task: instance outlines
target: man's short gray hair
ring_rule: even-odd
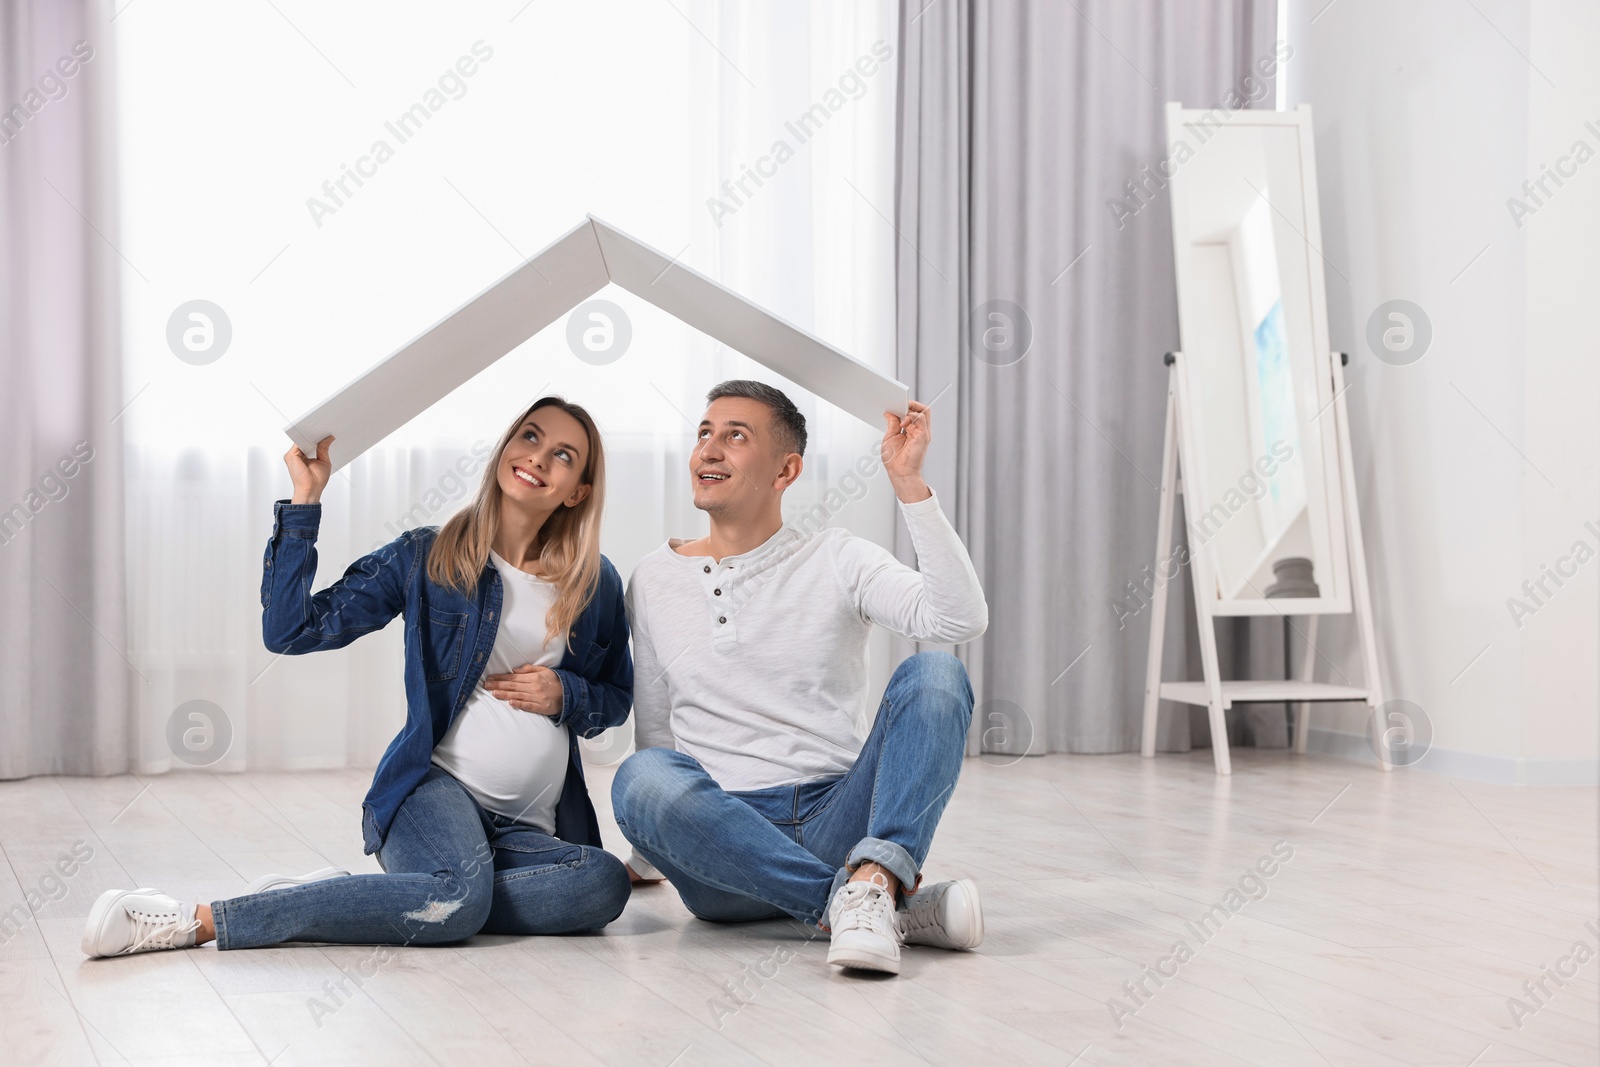
[[[755,380],[727,380],[713,387],[707,394],[707,405],[718,399],[728,397],[754,400],[765,404],[772,412],[775,440],[785,454],[792,452],[803,456],[807,440],[806,420],[788,396],[779,389]]]

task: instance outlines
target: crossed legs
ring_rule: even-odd
[[[637,850],[671,880],[692,915],[714,921],[733,921],[789,915],[813,926],[824,926],[828,903],[842,884],[866,865],[876,864],[897,883],[914,892],[935,830],[959,775],[974,699],[963,665],[947,652],[924,652],[904,660],[891,678],[874,724],[853,767],[844,775],[821,781],[740,793],[725,792],[690,755],[659,747],[638,752],[622,764],[613,783],[613,809],[620,828]]]

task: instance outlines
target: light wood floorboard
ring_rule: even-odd
[[[359,970],[371,948],[303,945],[221,954],[212,948],[89,962],[78,948],[84,916],[101,890],[144,885],[200,901],[229,897],[258,874],[333,865],[376,872],[362,851],[357,815],[369,772],[34,779],[0,784],[0,912],[14,921],[0,936],[0,1064],[493,1064],[633,1065],[874,1063],[1163,1064],[1593,1064],[1600,1060],[1600,957],[1592,956],[1516,1025],[1509,1003],[1578,942],[1599,951],[1596,789],[1511,789],[1329,759],[1237,750],[1231,778],[1214,776],[1208,752],[1158,758],[1062,756],[967,762],[927,865],[929,879],[974,876],[984,895],[988,939],[972,954],[907,947],[899,978],[851,978],[829,971],[824,943],[785,921],[721,927],[692,920],[669,885],[639,888],[621,919],[599,936],[535,939],[476,937],[458,946],[399,949],[347,998],[330,998],[325,984]],[[736,1000],[727,992],[782,944],[794,958]],[[608,810],[609,770],[589,772],[609,848],[627,855]],[[1240,887],[1252,898],[1199,933],[1200,918]],[[1257,882],[1246,877],[1279,841],[1293,856]],[[1182,940],[1190,951],[1172,977],[1146,977]],[[64,879],[56,866],[81,841],[94,855]]]

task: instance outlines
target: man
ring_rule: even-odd
[[[961,767],[974,699],[964,667],[946,652],[910,656],[893,674],[868,737],[856,733],[867,695],[866,646],[874,622],[912,639],[954,643],[972,640],[987,629],[987,606],[970,558],[920,473],[930,438],[930,409],[913,401],[904,419],[889,412],[880,455],[911,533],[921,570],[906,567],[884,548],[834,527],[807,535],[781,519],[782,494],[802,472],[806,420],[783,392],[759,382],[736,380],[712,388],[689,463],[694,504],[710,516],[710,535],[690,542],[674,538],[640,562],[625,594],[634,639],[636,736],[640,750],[621,765],[613,784],[614,816],[641,859],[668,877],[693,915],[712,922],[791,916],[831,933],[829,964],[898,974],[901,942],[971,949],[984,933],[977,886],[966,879],[921,887],[921,866]]]

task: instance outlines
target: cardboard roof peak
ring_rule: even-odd
[[[586,219],[285,428],[290,437],[309,456],[324,436],[337,436],[330,455],[336,471],[608,285],[614,283],[807,390],[880,429],[884,410],[903,415],[908,408],[908,388],[591,214]]]

